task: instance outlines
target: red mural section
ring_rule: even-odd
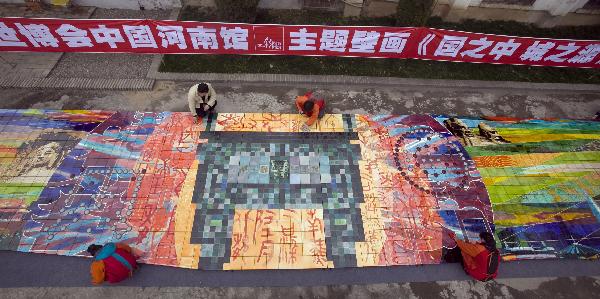
[[[471,240],[476,240],[476,232],[485,231],[493,231],[493,219],[488,195],[475,165],[457,139],[431,117],[426,115],[412,115],[410,116],[379,116],[373,117],[359,116],[357,128],[363,148],[364,167],[361,173],[365,197],[366,209],[376,211],[381,216],[381,223],[374,224],[369,220],[365,221],[365,238],[373,253],[377,254],[371,265],[399,265],[432,264],[440,263],[444,250],[455,247],[455,243],[443,232],[450,230]],[[374,188],[365,188],[365,181]],[[384,242],[377,245],[378,239]],[[382,231],[385,237],[379,236]]]
[[[0,51],[65,52],[96,52],[166,54],[223,54],[268,55],[329,56],[417,59],[480,63],[567,67],[600,68],[600,41],[526,38],[417,27],[392,27],[243,24],[142,20],[74,20],[52,19],[0,18]]]
[[[134,205],[133,214],[128,220],[131,226],[138,228],[139,233],[132,242],[147,244],[150,255],[144,257],[146,263],[174,266],[178,265],[174,244],[175,222],[175,213],[176,203],[189,170],[195,158],[198,139],[198,132],[192,132],[194,120],[191,116],[180,113],[170,115],[160,124],[155,128],[153,134],[148,136],[135,167],[138,172],[143,174],[142,179],[130,185],[127,193],[128,197],[138,198]]]

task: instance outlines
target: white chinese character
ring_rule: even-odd
[[[47,26],[39,24],[35,24],[23,25],[19,23],[16,23],[17,29],[18,27],[20,33],[27,37],[34,47],[40,47],[40,45],[44,47],[58,47],[58,41],[52,34]]]
[[[116,43],[121,43],[125,41],[121,34],[120,30],[115,28],[108,28],[104,25],[99,25],[99,28],[90,28],[90,31],[96,42],[97,43],[108,43],[111,48],[117,48]]]
[[[427,48],[430,42],[431,43],[435,38],[435,34],[429,34],[419,43],[418,50],[418,54],[421,55],[426,56],[427,54]]]
[[[9,47],[13,46],[20,47],[27,47],[27,43],[20,41],[16,34],[16,30],[12,29],[4,24],[6,23],[0,22],[0,46],[4,46]]]
[[[452,36],[446,36],[446,34],[443,38],[433,56],[441,56],[456,57],[460,51],[463,47],[468,37]]]
[[[166,49],[170,45],[177,45],[181,49],[187,49],[187,45],[183,33],[183,26],[157,26],[157,30],[159,31],[158,35],[162,41],[161,46]]]
[[[279,41],[272,40],[270,37],[266,37],[262,44],[257,44],[257,48],[262,48],[268,50],[282,50],[283,48],[283,43]]]
[[[515,43],[515,39],[511,39],[506,42],[498,42],[490,52],[489,55],[496,55],[493,60],[498,60],[504,56],[512,56],[515,52],[520,46],[522,44],[518,43]]]
[[[293,44],[288,47],[288,50],[316,50],[316,43],[317,33],[308,33],[306,28],[302,28],[297,32],[290,32],[290,44]]]
[[[574,42],[566,45],[560,45],[555,49],[558,50],[563,51],[563,52],[553,55],[551,55],[545,58],[544,61],[550,61],[560,63],[564,62],[566,60],[565,56],[567,56],[576,51],[580,48],[580,46],[576,46]]]
[[[406,45],[407,41],[411,34],[409,33],[404,33],[384,32],[384,36],[379,52],[384,53],[402,53]]]
[[[579,51],[577,55],[568,60],[568,62],[573,63],[588,63],[593,61],[600,52],[600,44],[592,44],[587,46],[583,49]]]
[[[224,43],[224,49],[230,49],[232,48],[238,50],[248,50],[248,29],[244,29],[239,27],[237,27],[230,29],[223,27],[220,31],[220,35],[223,39]]]
[[[200,49],[200,47],[203,49],[218,49],[219,47],[216,33],[216,29],[212,28],[205,28],[200,26],[193,28],[187,28],[187,32],[189,33],[192,43],[193,49]]]
[[[493,45],[493,41],[488,41],[486,37],[484,37],[478,40],[471,40],[468,44],[474,46],[478,46],[477,48],[461,52],[460,56],[464,57],[466,56],[479,59],[483,58],[485,54],[479,53],[482,51],[488,48]]]
[[[377,44],[381,33],[374,31],[355,31],[351,43],[351,47],[348,52],[372,53],[376,52],[375,51],[375,47]]]
[[[55,31],[60,35],[62,40],[66,42],[68,47],[93,47],[92,41],[87,35],[87,31],[75,27],[69,24],[63,24]]]
[[[324,29],[322,35],[320,42],[320,51],[330,51],[343,52],[346,50],[346,46],[349,34],[349,30],[330,30]]]
[[[555,43],[551,42],[544,43],[540,43],[540,41],[535,41],[534,44],[527,48],[527,50],[520,57],[522,61],[528,61],[526,60],[536,61],[540,61],[555,45]]]
[[[123,25],[123,28],[132,48],[158,48],[156,42],[149,26],[147,25],[132,26],[128,25]]]

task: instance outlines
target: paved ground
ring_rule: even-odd
[[[63,53],[12,53],[0,52],[0,78],[6,76],[28,78],[43,78],[49,75],[53,67],[57,64]],[[0,8],[0,17],[14,17],[63,18],[70,18],[74,19],[81,18],[88,18],[94,10],[88,7],[82,8],[69,9],[57,7],[51,10],[47,10],[38,12],[29,11],[22,5],[3,4]]]
[[[147,74],[152,62],[153,55],[121,54],[111,53],[112,54],[90,53],[65,53],[60,60],[52,70],[48,77],[67,78],[125,78],[129,79],[138,78],[144,78]],[[147,11],[106,9],[96,8],[90,18],[95,19],[168,19],[170,15],[171,11]]]
[[[524,261],[501,264],[500,274],[503,278],[487,283],[471,281],[464,274],[458,265],[453,264],[422,266],[378,267],[356,269],[350,268],[323,270],[291,270],[287,271],[271,270],[245,271],[203,271],[146,265],[131,279],[116,286],[90,287],[87,275],[89,259],[8,252],[0,252],[0,260],[4,266],[0,268],[0,289],[0,298],[30,298],[34,297],[59,298],[153,298],[157,297],[176,298],[199,297],[208,298],[433,298],[591,298],[600,291],[600,270],[596,262],[582,261]]]
[[[414,283],[394,284],[377,284],[364,286],[350,285],[311,287],[275,288],[250,287],[240,288],[164,287],[150,287],[88,288],[79,287],[75,288],[38,288],[4,289],[0,298],[111,298],[247,298],[525,298],[529,299],[540,298],[592,298],[596,296],[600,288],[600,278],[559,278],[557,279],[529,279],[501,280],[486,284],[467,282]]]
[[[152,64],[153,55],[85,53],[13,53],[1,52],[0,57],[0,86],[7,83],[1,79],[21,78],[25,79],[34,78],[47,78],[54,79],[58,78],[121,79],[145,79]],[[57,7],[37,12],[27,11],[23,5],[17,5],[3,4],[0,8],[0,17],[25,17],[48,18],[89,19],[168,19],[177,18],[178,11],[162,10],[145,11],[133,10],[107,9],[88,7],[78,7],[71,9]],[[38,80],[31,83],[36,86],[44,85],[44,82],[55,82],[51,80],[47,81]],[[92,84],[87,82],[75,82],[75,85],[80,86]],[[127,86],[134,86],[136,82],[128,82]]]
[[[328,110],[335,113],[396,114],[425,113],[450,114],[470,116],[493,115],[546,118],[552,117],[585,119],[593,116],[596,111],[600,111],[600,92],[546,91],[539,91],[524,89],[484,89],[439,87],[349,86],[326,85],[322,86],[289,86],[280,84],[214,83],[220,97],[218,110],[224,112],[294,112],[293,103],[294,98],[310,89],[316,90],[327,100]],[[90,109],[155,111],[187,111],[186,92],[193,82],[178,82],[162,81],[157,83],[153,91],[124,91],[33,89],[4,89],[0,96],[3,108],[15,108]]]

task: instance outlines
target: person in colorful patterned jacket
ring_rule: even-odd
[[[134,270],[138,268],[136,258],[133,254],[132,250],[128,245],[121,243],[109,243],[104,246],[93,244],[88,247],[87,252],[91,254],[94,258],[94,261],[91,265],[90,273],[94,284],[100,284],[105,281],[112,283],[119,282],[127,278],[132,276]]]
[[[466,242],[460,239],[457,239],[455,233],[450,230],[449,236],[455,240],[457,245],[455,248],[446,253],[445,258],[446,262],[460,262],[464,268],[465,272],[474,278],[481,281],[488,281],[496,278],[500,259],[499,253],[496,247],[496,243],[492,234],[488,232],[481,232],[479,235],[481,239],[481,242],[475,243]]]
[[[325,103],[324,99],[317,99],[313,98],[313,92],[309,92],[304,95],[296,97],[296,106],[300,114],[303,114],[309,117],[309,118],[302,128],[303,131],[308,131],[310,126],[311,126],[320,118],[324,116],[325,109]]]

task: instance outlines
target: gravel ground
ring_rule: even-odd
[[[89,53],[65,53],[49,75],[49,77],[64,78],[121,78],[126,79],[145,78],[151,65],[153,55],[127,54],[103,53],[105,54]],[[96,19],[168,19],[171,10],[149,10],[141,11],[135,10],[105,9],[97,8],[91,18]]]

